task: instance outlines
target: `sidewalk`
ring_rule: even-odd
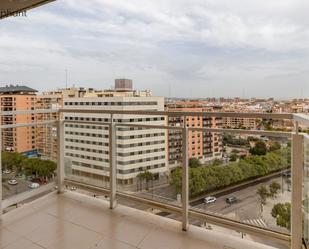
[[[285,233],[290,233],[290,231],[288,231],[288,229],[280,227],[276,225],[276,221],[271,215],[271,211],[274,205],[278,203],[282,203],[291,202],[291,192],[287,191],[284,191],[283,195],[282,193],[278,194],[276,198],[275,199],[269,198],[268,198],[265,206],[263,206],[262,218],[264,219],[267,225],[270,229]]]

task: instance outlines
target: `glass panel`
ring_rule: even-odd
[[[47,135],[46,131],[53,129],[50,127],[37,127],[26,126],[24,127],[2,129],[2,186],[3,193],[2,198],[12,204],[17,204],[15,199],[11,198],[19,194],[26,194],[21,196],[22,199],[29,198],[29,192],[38,189],[42,187],[47,186],[55,181],[55,173],[57,166],[56,162],[50,157],[43,157],[38,151],[37,143],[41,142],[46,144],[46,148],[51,146],[45,138],[43,140],[43,134]],[[13,124],[12,119],[8,119],[8,116],[2,116],[2,122],[6,125]],[[21,119],[27,115],[16,115]],[[4,209],[4,212],[9,211],[12,207]],[[37,136],[39,132],[41,136]],[[46,187],[47,192],[48,187]]]
[[[291,174],[290,170],[291,154],[290,141],[286,138],[249,135],[230,133],[206,133],[202,134],[204,142],[196,143],[197,132],[192,132],[189,136],[189,158],[190,175],[189,173],[190,208],[197,211],[242,222],[251,225],[277,231],[284,233],[290,233],[288,225],[284,226],[277,221],[272,215],[274,207],[283,204],[291,202],[290,181]],[[225,229],[214,225],[197,221],[194,221],[194,224],[210,229],[224,231]],[[251,236],[242,234],[237,231],[226,230],[226,232],[237,236],[241,236],[253,240]],[[197,146],[203,146],[202,157],[197,154]]]
[[[95,186],[105,188],[109,188],[109,126],[96,124],[89,122],[65,122],[64,133],[64,153],[65,175],[66,179],[68,179]],[[76,186],[66,185],[65,187],[72,190],[76,190]]]
[[[303,215],[304,221],[303,226],[304,224],[303,233],[303,237],[306,244],[309,245],[309,136],[305,134],[304,139],[304,159],[303,186]]]
[[[179,193],[181,186],[178,182],[178,187],[176,190],[171,183],[173,182],[170,172],[177,171],[181,164],[181,150],[182,142],[181,133],[172,130],[168,131],[164,129],[152,129],[132,127],[126,127],[122,126],[117,128],[117,190],[123,192],[159,202],[180,206],[181,197]],[[169,213],[158,210],[150,209],[146,206],[139,204],[129,202],[125,200],[119,200],[122,204],[132,206],[139,209],[148,210],[163,216],[169,216]],[[164,119],[155,121],[150,117],[141,123],[147,125],[165,125]],[[172,139],[168,140],[168,132],[172,133],[176,136]],[[173,146],[168,146],[168,144]]]

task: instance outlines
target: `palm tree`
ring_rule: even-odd
[[[144,178],[145,180],[145,176],[144,172],[140,172],[137,176],[137,177],[139,181],[138,180],[139,184],[139,189],[137,190],[142,190],[143,184]],[[138,182],[137,185],[138,187]]]
[[[153,173],[149,172],[150,171],[146,171],[145,170],[144,175],[146,182],[146,190],[150,189],[149,188],[149,184],[148,186],[150,180],[151,182],[152,180],[152,184],[153,182],[154,177]]]

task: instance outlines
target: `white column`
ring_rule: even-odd
[[[291,249],[302,249],[302,194],[303,172],[303,135],[298,134],[297,130],[292,136],[292,163],[291,167],[292,171],[292,185],[291,183],[292,188],[291,211]]]
[[[64,122],[62,119],[61,121],[59,116],[59,121],[57,123],[57,142],[58,146],[57,151],[57,179],[58,193],[62,193],[63,192],[64,182],[65,167],[64,162]]]
[[[111,122],[109,126],[109,152],[110,172],[110,178],[109,176],[110,184],[110,209],[114,209],[116,206],[116,197],[117,179],[117,163],[116,156],[117,158],[116,149],[117,151],[116,145],[117,141],[116,132],[116,127],[113,119],[113,115],[111,113]]]

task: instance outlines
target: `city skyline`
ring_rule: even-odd
[[[105,0],[95,1],[91,4],[75,0],[66,0],[60,4],[56,2],[28,12],[26,17],[16,17],[3,20],[4,25],[0,27],[1,32],[0,49],[1,56],[0,81],[2,85],[11,84],[27,85],[42,91],[66,86],[66,68],[68,72],[68,86],[93,87],[99,89],[109,89],[115,78],[130,78],[134,80],[136,89],[152,89],[155,95],[170,97],[198,98],[207,97],[273,97],[281,99],[304,98],[309,95],[308,77],[309,34],[306,27],[309,23],[306,14],[309,9],[309,4],[302,0],[293,1],[289,0],[281,1],[279,6],[277,1],[270,1],[263,3],[252,1],[243,2],[213,1],[194,1],[187,4],[183,1],[158,1],[154,3],[149,1],[141,5],[134,1],[129,3],[125,1],[117,3]]]

